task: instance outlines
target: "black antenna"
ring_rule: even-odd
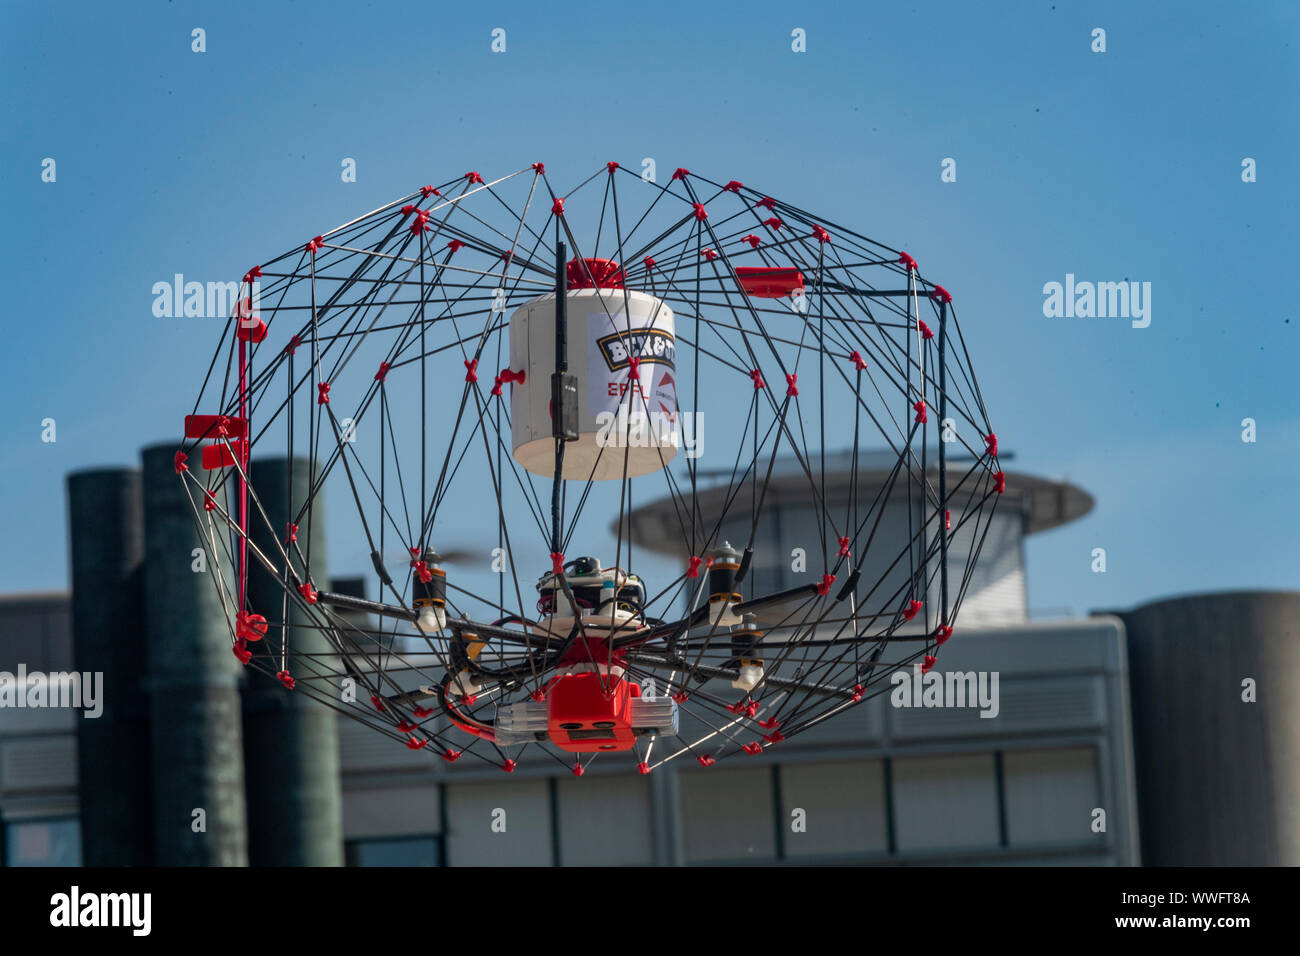
[[[565,243],[556,239],[556,288],[555,321],[556,356],[552,384],[551,414],[555,447],[555,469],[552,492],[552,553],[560,554],[562,547],[561,489],[566,442],[578,439],[578,407],[577,378],[568,374],[567,345],[567,258]]]

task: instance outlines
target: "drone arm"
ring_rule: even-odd
[[[654,669],[675,670],[688,670],[692,673],[705,677],[728,680],[735,680],[739,675],[738,670],[701,665],[693,666],[682,660],[674,661],[662,657],[636,652],[628,653],[627,658],[630,662]],[[852,700],[855,695],[855,690],[822,684],[768,676],[762,681],[765,685],[782,690],[807,692],[823,696]]]
[[[317,595],[319,601],[338,608],[369,613],[414,622],[418,620],[416,612],[406,608],[333,592],[321,591]],[[548,647],[548,642],[544,639],[521,631],[480,623],[464,618],[447,618],[447,628],[456,633],[468,632],[483,637],[493,638],[531,646]]]

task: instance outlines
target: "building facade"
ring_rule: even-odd
[[[1025,606],[1023,536],[1085,513],[1092,500],[1073,487],[1027,478],[1009,483],[1008,504],[983,578],[976,581],[957,636],[944,648],[941,675],[985,675],[986,699],[958,707],[907,706],[919,701],[890,687],[839,717],[756,755],[741,754],[704,769],[691,759],[669,761],[647,776],[593,767],[579,778],[566,766],[522,765],[512,774],[429,758],[349,721],[338,728],[344,858],[349,865],[460,865],[955,864],[1006,863],[1128,865],[1140,863],[1125,629],[1117,617],[1053,621],[1030,620]],[[0,709],[0,809],[4,865],[76,864],[83,858],[78,819],[93,794],[78,785],[77,722],[87,719],[69,710]],[[18,596],[0,603],[0,671],[73,669],[68,594]],[[783,501],[778,493],[764,529],[773,553],[791,546],[782,529],[798,527],[798,500]],[[654,504],[633,515],[642,544],[653,540]],[[784,586],[779,563],[759,569]],[[335,582],[337,589],[359,589],[359,583]],[[249,807],[269,797],[249,793]]]

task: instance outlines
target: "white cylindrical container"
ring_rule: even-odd
[[[567,292],[568,373],[578,378],[578,440],[567,443],[562,478],[576,480],[634,477],[658,471],[674,458],[680,444],[676,382],[674,319],[671,309],[652,295],[633,290],[602,288]],[[550,407],[552,374],[555,370],[555,294],[549,294],[525,304],[510,317],[510,369],[526,371],[524,382],[511,387],[512,450],[515,458],[528,472],[549,478],[554,475],[555,453]],[[638,358],[637,380],[630,378],[632,357]]]

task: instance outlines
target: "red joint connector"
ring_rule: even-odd
[[[764,734],[762,738],[770,743],[776,743],[784,740],[785,738],[783,734],[778,730],[774,730],[771,734]]]
[[[412,750],[419,750],[424,748],[428,743],[428,739],[418,739],[414,737],[408,737],[406,744],[407,747]]]
[[[935,639],[936,643],[941,646],[953,636],[953,628],[948,625],[942,625],[936,630]]]
[[[931,293],[931,297],[947,304],[952,303],[952,296],[945,288],[939,285],[935,285]]]
[[[718,258],[718,253],[714,250],[710,248],[702,251],[701,255],[708,261],[712,261]]]
[[[478,694],[473,695],[461,695],[460,699],[460,703],[465,706],[472,706],[476,703]]]
[[[707,768],[713,766],[717,761],[710,755],[707,754],[696,757],[701,766]]]
[[[420,190],[422,197],[427,199],[430,196],[441,196],[440,191],[431,185],[424,185]]]
[[[998,472],[994,474],[995,484],[995,489],[998,494],[1003,494],[1006,489],[1006,475],[1002,472]]]
[[[585,772],[583,766],[579,763],[575,762],[572,768],[572,772],[574,776],[579,777],[583,776],[584,772]]]
[[[238,639],[249,642],[258,642],[267,634],[268,624],[264,616],[246,611],[239,611],[236,617],[236,634]]]
[[[276,673],[277,678],[287,690],[293,690],[296,685],[296,681],[290,674],[288,670],[282,670]]]
[[[918,319],[918,327],[923,339],[927,340],[931,339],[935,336],[933,332],[924,320]]]
[[[316,590],[312,586],[309,581],[300,585],[298,589],[308,604],[313,604],[317,603],[318,597]]]
[[[737,714],[741,713],[745,708],[745,702],[743,699],[731,705],[726,705],[726,709]]]
[[[702,221],[709,217],[702,203],[694,203],[693,205],[694,215],[696,219]]]
[[[762,207],[771,210],[775,208],[775,200],[770,197],[765,197],[755,203],[755,207]]]
[[[253,653],[247,647],[246,641],[242,639],[238,639],[232,648],[233,653],[243,665],[247,665],[251,659]]]
[[[764,224],[775,230],[779,231],[784,225],[782,220],[777,217],[772,217],[764,221]]]
[[[903,612],[903,616],[905,620],[910,621],[914,619],[923,606],[923,601],[912,599],[909,603],[907,608]]]
[[[418,561],[414,563],[414,567],[421,582],[426,584],[430,582],[433,576],[431,571],[425,561]]]
[[[545,692],[539,689],[534,691],[530,696],[533,701],[538,702],[543,702],[546,698]]]
[[[684,704],[689,699],[689,695],[685,691],[681,691],[673,695],[673,700],[679,704]]]
[[[747,753],[756,755],[762,753],[763,747],[759,742],[753,741],[743,745],[742,749]]]
[[[465,381],[469,383],[477,382],[477,371],[478,359],[470,359],[464,360],[464,364],[467,370]]]
[[[936,662],[936,657],[932,655],[925,655],[923,659],[922,670],[923,675],[933,668]]]
[[[507,773],[513,773],[517,765],[515,761],[507,758],[501,766],[502,770]]]
[[[789,373],[784,376],[787,382],[787,390],[786,394],[791,397],[798,396],[799,393],[797,385],[797,374],[793,373]]]
[[[418,729],[418,725],[413,722],[407,720],[403,720],[398,724],[397,729],[402,732],[409,734]]]
[[[521,369],[515,372],[507,367],[501,370],[500,374],[495,377],[495,383],[491,394],[499,396],[502,395],[502,385],[506,383],[514,383],[523,384],[526,379],[526,369]]]
[[[905,266],[908,271],[916,272],[919,271],[916,260],[906,252],[901,252],[897,261]]]
[[[204,509],[209,512],[214,511],[218,506],[211,490],[205,490],[204,495]]]
[[[471,184],[482,184],[483,180],[480,174],[474,170],[465,174],[464,178]]]
[[[986,445],[987,454],[995,459],[998,455],[998,440],[996,434],[991,433],[983,438]]]
[[[647,762],[643,761],[638,763],[638,772],[642,775],[647,775],[652,771]]]
[[[182,451],[177,451],[174,456],[174,469],[176,474],[181,474],[189,470],[186,463],[188,456]]]
[[[671,180],[684,180],[690,173],[689,169],[681,168],[677,168],[672,175]]]
[[[745,706],[745,715],[750,718],[756,717],[759,707],[758,703],[752,700]]]
[[[628,365],[629,371],[628,375],[629,381],[640,381],[639,370],[640,358],[632,355],[628,360]]]
[[[435,710],[432,708],[426,708],[417,706],[413,710],[413,715],[418,719],[424,719],[434,714]]]
[[[852,700],[856,703],[862,700],[865,688],[860,684],[854,684],[853,691]]]
[[[381,698],[376,695],[372,695],[369,699],[376,710],[382,713],[386,713],[386,706]]]
[[[813,226],[813,235],[823,244],[831,242],[831,236],[822,226]]]
[[[704,558],[697,556],[691,556],[689,559],[689,565],[686,574],[686,578],[698,578],[700,565],[704,563]]]
[[[742,237],[742,241],[747,242],[750,244],[752,248],[757,248],[761,243],[761,238],[753,234],[750,234]]]
[[[620,164],[615,161],[608,161],[607,164],[607,170],[612,174],[616,170],[620,168]]]
[[[299,335],[294,334],[285,348],[285,353],[291,355],[295,354],[297,348],[303,344]]]
[[[839,557],[849,557],[851,540],[849,537],[840,537],[838,542],[839,544]]]
[[[418,208],[413,204],[408,204],[401,207],[401,218],[405,219]]]
[[[867,364],[858,351],[856,349],[850,353],[849,357],[853,364],[856,370],[861,371],[867,369]]]
[[[448,748],[441,754],[443,759],[450,763],[454,762],[459,759],[463,752],[449,748]]]
[[[329,403],[329,398],[330,386],[328,382],[320,382],[318,385],[318,404],[323,405]]]
[[[545,174],[545,167],[544,163],[539,162],[531,163],[531,167],[536,173],[541,174]]]
[[[945,530],[951,530],[952,525],[951,518],[951,514],[949,509],[945,509],[944,514],[945,526]]]
[[[753,385],[756,390],[764,388],[766,384],[759,369],[754,369],[749,372],[749,375],[753,381]]]
[[[464,248],[467,244],[462,241],[453,239],[448,243],[447,247],[450,251],[452,255],[461,248]]]
[[[255,266],[244,275],[243,280],[244,284],[252,285],[255,280],[263,276],[263,274],[260,266]]]
[[[723,187],[724,191],[731,191],[737,193],[739,193],[743,187],[743,183],[735,180],[731,180]]]
[[[775,729],[780,725],[780,721],[776,718],[771,718],[764,721],[757,721],[758,725],[767,729]]]
[[[646,268],[647,272],[653,271],[656,264],[655,260],[651,257],[647,256],[643,258],[643,262]]]
[[[378,370],[373,379],[383,384],[386,380],[386,376],[391,368],[390,363],[385,362],[381,362]]]
[[[286,545],[297,542],[297,533],[299,529],[299,525],[292,523],[287,523],[286,528]]]
[[[915,423],[923,424],[928,422],[927,407],[924,400],[920,400],[912,406],[916,413],[915,419]]]
[[[306,244],[305,250],[314,257],[316,252],[323,247],[323,236],[316,236]]]
[[[508,249],[500,254],[499,258],[506,262],[508,264],[512,261],[514,254],[513,249]]]
[[[563,575],[564,554],[560,552],[551,552],[550,555],[553,565],[553,574],[558,575]]]
[[[828,594],[831,586],[837,578],[833,575],[828,573],[823,575],[821,582],[817,586],[817,595],[824,596]]]
[[[564,198],[556,198],[553,203],[551,211],[556,215],[564,215]]]

